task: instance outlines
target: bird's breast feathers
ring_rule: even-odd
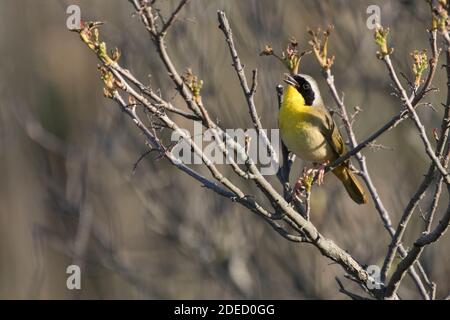
[[[320,163],[334,160],[335,156],[323,133],[323,118],[320,112],[314,109],[316,108],[286,101],[280,110],[279,117],[279,125],[281,137],[284,143],[288,148],[292,152],[302,159],[308,161],[316,162]]]

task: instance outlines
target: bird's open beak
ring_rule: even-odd
[[[286,73],[285,74],[285,78],[283,79],[286,83],[291,85],[295,87],[299,85],[298,84],[297,82],[290,74]]]

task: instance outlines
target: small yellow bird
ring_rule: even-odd
[[[282,105],[280,109],[278,122],[282,140],[288,149],[300,158],[304,160],[322,164],[333,161],[346,153],[346,148],[341,135],[331,116],[324,105],[319,88],[315,80],[310,76],[303,74],[297,74],[293,76],[286,75],[285,81],[288,85],[285,91]],[[367,203],[367,198],[365,190],[349,168],[349,161],[346,161],[337,167],[332,171],[343,184],[349,195],[356,203],[361,204]]]

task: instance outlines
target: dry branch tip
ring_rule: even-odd
[[[308,29],[308,33],[312,39],[308,42],[312,48],[317,60],[322,68],[322,69],[326,70],[330,69],[333,64],[335,59],[334,55],[330,57],[328,55],[328,44],[329,38],[331,34],[334,29],[334,26],[330,24],[326,30],[323,32],[319,26],[315,31],[309,28]]]
[[[298,52],[298,42],[293,36],[289,40],[285,50],[280,55],[275,52],[271,44],[266,44],[265,48],[261,51],[260,56],[272,56],[279,60],[289,71],[291,74],[295,74],[299,71],[301,59],[306,55],[311,53],[311,51],[306,51]]]

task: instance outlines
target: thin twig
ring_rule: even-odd
[[[419,135],[424,145],[426,153],[444,178],[444,182],[448,185],[450,184],[450,177],[448,171],[444,167],[433,149],[429,140],[426,133],[425,128],[420,119],[414,107],[410,101],[407,95],[398,78],[389,56],[390,55],[386,55],[383,59],[388,69],[390,75],[395,85],[400,92],[402,100],[408,109],[410,113],[418,131],[419,131]]]
[[[168,29],[172,26],[180,12],[183,8],[190,0],[181,0],[180,2],[169,18],[168,20],[163,26],[160,32],[159,33],[162,38],[166,33],[167,33]]]
[[[335,277],[336,282],[337,282],[339,287],[339,291],[344,294],[351,298],[353,300],[371,300],[351,292],[346,289],[345,288],[341,281],[338,277]]]
[[[154,18],[152,8],[147,5],[145,6],[140,4],[138,0],[130,0],[134,6],[137,12],[145,26],[156,49],[170,77],[186,103],[189,109],[194,112],[194,114],[200,117],[201,113],[190,90],[184,83],[182,78],[178,72],[167,51],[166,45],[164,40],[164,36],[159,32],[154,24]]]
[[[424,234],[415,241],[413,246],[405,258],[400,261],[386,288],[385,297],[389,298],[396,294],[405,273],[411,265],[415,263],[420,256],[425,246],[426,246],[440,239],[447,230],[449,226],[450,220],[450,205],[449,205],[446,212],[443,217],[434,230],[429,233]],[[447,184],[447,190],[450,194],[450,186]]]
[[[326,167],[326,171],[330,171],[351,157],[355,155],[384,133],[394,128],[410,116],[408,110],[402,110],[400,113],[393,117],[379,129],[344,155],[334,161]],[[415,95],[410,98],[411,104],[415,109],[424,96],[428,93],[437,68],[440,51],[437,47],[436,40],[436,32],[432,31],[430,34],[430,40],[433,53],[428,74],[422,89]]]
[[[274,164],[278,166],[278,156],[271,143],[262,125],[255,106],[254,95],[256,91],[257,81],[257,70],[253,70],[253,80],[252,87],[249,88],[244,70],[244,67],[241,62],[236,49],[233,38],[232,31],[227,18],[223,11],[218,11],[219,28],[223,31],[226,41],[228,45],[233,63],[233,66],[238,76],[242,88],[244,92],[249,109],[249,112],[254,126],[260,136],[261,136],[271,158]]]
[[[305,219],[309,221],[310,220],[311,206],[311,191],[306,190],[305,205]]]

